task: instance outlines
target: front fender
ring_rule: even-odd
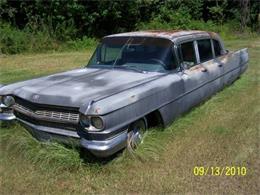
[[[12,109],[11,108],[7,108],[4,104],[3,105],[1,101],[0,104],[0,121],[10,121],[15,119],[16,118],[14,114],[13,113]],[[0,84],[0,89],[5,85],[1,84]]]
[[[183,93],[183,86],[181,78],[179,75],[172,73],[174,74],[168,74],[161,78],[145,84],[136,88],[130,89],[98,101],[93,103],[90,108],[87,112],[81,109],[80,112],[87,115],[97,115],[101,116],[104,121],[105,127],[104,131],[96,132],[88,132],[84,134],[90,138],[106,137],[108,138],[118,133],[127,129],[128,125],[137,120],[155,111],[159,111],[162,117],[163,121],[167,123],[171,117],[166,118],[166,115],[168,115],[168,110],[159,109],[170,103],[174,99]]]

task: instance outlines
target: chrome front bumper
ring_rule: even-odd
[[[11,113],[12,114],[6,113],[0,113],[0,122],[1,120],[4,121],[10,121],[16,119],[15,115]]]
[[[33,124],[18,118],[16,118],[35,138],[41,141],[44,141],[53,140],[68,144],[72,144],[76,146],[80,146],[87,149],[89,151],[94,155],[98,157],[104,158],[110,156],[126,147],[127,134],[127,130],[120,133],[112,138],[105,140],[89,140],[82,138],[78,135],[76,131],[72,131],[56,128],[47,127],[43,126],[35,125]]]
[[[126,147],[127,141],[127,131],[125,131],[119,134],[114,137],[107,140],[98,141],[96,140],[87,140],[83,138],[81,138],[80,143],[80,145],[90,151],[91,151],[91,153],[98,157],[107,157],[112,155]]]
[[[8,109],[4,104],[0,104],[0,120],[5,121],[10,121],[16,119],[15,114],[14,116],[13,112],[6,112],[6,109]]]

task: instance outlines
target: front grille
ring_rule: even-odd
[[[29,117],[29,116],[19,112],[15,111],[14,112],[14,113],[16,117],[25,121],[31,123],[35,125],[38,125],[47,127],[63,129],[67,130],[76,131],[77,127],[77,124],[67,123],[60,123],[47,121],[31,118],[33,117]]]
[[[65,122],[78,123],[79,119],[79,114],[72,113],[68,112],[61,112],[45,110],[38,110],[34,111],[21,105],[17,103],[16,103],[13,108],[18,112],[20,112],[26,115],[33,117],[33,118],[44,119],[52,121],[58,121]]]
[[[79,120],[79,113],[77,108],[53,106],[48,105],[44,105],[30,102],[26,100],[17,97],[15,98],[16,102],[17,103],[13,106],[14,112],[14,113],[17,117],[22,119],[28,122],[38,125],[47,126],[57,128],[67,129],[72,130],[76,130]]]

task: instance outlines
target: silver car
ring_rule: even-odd
[[[70,71],[16,83],[0,87],[0,120],[17,120],[39,140],[48,140],[52,139],[64,142],[74,141],[98,157],[107,157],[127,147],[130,151],[134,149],[142,142],[144,133],[148,128],[159,125],[167,126],[179,115],[206,99],[237,79],[247,69],[248,53],[246,48],[233,52],[226,50],[220,38],[216,33],[200,31],[141,31],[106,36],[101,41],[86,67]]]

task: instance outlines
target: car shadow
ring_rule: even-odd
[[[120,151],[108,157],[102,158],[94,156],[92,153],[84,148],[80,147],[78,147],[77,150],[79,151],[80,157],[83,161],[86,164],[90,164],[105,165],[109,163],[118,157],[122,154],[123,150]]]

